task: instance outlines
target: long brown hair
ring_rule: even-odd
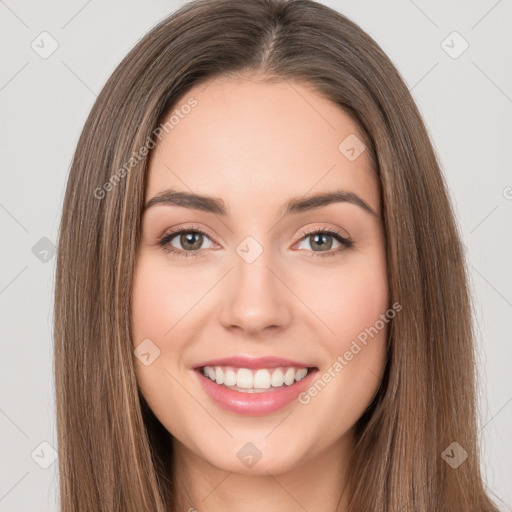
[[[149,409],[137,387],[130,323],[132,278],[138,250],[148,156],[139,150],[148,145],[159,122],[192,87],[216,76],[258,71],[268,78],[307,84],[351,115],[366,136],[380,185],[391,303],[398,302],[404,307],[389,325],[389,356],[382,384],[374,400],[357,425],[357,440],[349,473],[350,511],[497,511],[484,491],[480,469],[476,423],[475,367],[470,303],[460,240],[439,165],[417,107],[397,70],[372,38],[342,14],[310,0],[198,0],[187,4],[152,29],[119,64],[99,95],[86,122],[74,156],[65,195],[59,238],[55,296],[55,367],[61,508],[65,512],[109,510],[127,512],[176,510],[176,493],[170,436]],[[455,441],[469,454],[461,465],[453,469],[441,455]]]

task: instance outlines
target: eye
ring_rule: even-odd
[[[299,243],[300,244],[305,242],[308,247],[305,249],[310,249],[308,257],[318,257],[333,256],[353,246],[353,241],[334,229],[325,229],[308,230]],[[338,244],[338,248],[331,250],[333,247],[333,240],[334,244]],[[304,250],[304,248],[299,247],[300,250]]]
[[[178,229],[168,232],[159,239],[158,244],[166,251],[174,254],[180,257],[194,257],[201,256],[203,249],[212,248],[214,244],[208,234],[198,227],[191,226],[186,228]],[[296,245],[306,243],[307,248],[308,257],[318,257],[332,256],[336,255],[344,250],[353,246],[353,241],[334,229],[325,228],[323,229],[314,229],[307,231]],[[338,248],[331,250],[335,244],[338,244]],[[304,250],[304,247],[298,247],[299,250]],[[203,244],[207,241],[206,248]]]
[[[208,235],[202,230],[196,227],[190,227],[172,231],[165,234],[157,243],[166,251],[184,257],[199,256],[200,250],[205,249],[212,248],[213,243]],[[204,246],[205,241],[209,243]]]

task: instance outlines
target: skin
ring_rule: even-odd
[[[350,134],[361,134],[353,120],[342,110],[307,86],[289,82],[263,83],[261,77],[245,75],[219,78],[191,89],[177,105],[192,97],[199,101],[196,107],[166,134],[151,153],[145,202],[168,188],[221,198],[229,211],[227,216],[166,204],[158,204],[143,212],[142,235],[132,295],[132,328],[134,348],[148,338],[160,349],[160,356],[147,366],[135,361],[140,391],[159,420],[172,435],[176,457],[172,462],[189,481],[191,495],[179,510],[196,509],[209,512],[231,510],[257,511],[346,510],[346,491],[338,502],[348,470],[347,460],[354,442],[354,426],[375,395],[385,366],[387,325],[306,405],[294,401],[273,414],[245,417],[221,409],[207,396],[191,367],[206,360],[237,355],[286,357],[326,371],[347,351],[358,334],[376,322],[389,307],[384,237],[381,219],[378,182],[366,150],[352,162],[337,147]],[[357,194],[377,212],[375,216],[355,204],[340,202],[282,218],[279,211],[289,199],[342,189]],[[191,223],[208,232],[195,256],[184,258],[164,250],[157,241],[172,228],[189,228]],[[307,229],[333,228],[353,240],[353,247],[345,248],[332,237],[316,251],[314,237],[303,232]],[[235,250],[248,235],[254,237],[264,250],[250,265]],[[236,453],[249,441],[261,451],[262,457],[251,469],[242,464]],[[169,244],[177,251],[192,251],[177,234]],[[334,256],[318,256],[330,251]]]

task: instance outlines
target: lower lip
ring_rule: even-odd
[[[250,393],[234,391],[216,383],[203,375],[200,369],[194,371],[197,374],[201,384],[206,392],[215,403],[224,409],[237,414],[248,416],[256,416],[270,414],[283,408],[298,397],[298,395],[308,387],[318,370],[316,369],[309,371],[305,378],[289,386],[284,386],[277,388],[272,388],[267,392]]]

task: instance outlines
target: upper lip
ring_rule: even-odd
[[[312,368],[313,366],[302,363],[289,359],[269,356],[263,357],[234,356],[234,357],[221,358],[202,362],[193,366],[194,370],[200,368],[207,366],[231,366],[239,368],[258,369],[284,367],[307,368]]]

